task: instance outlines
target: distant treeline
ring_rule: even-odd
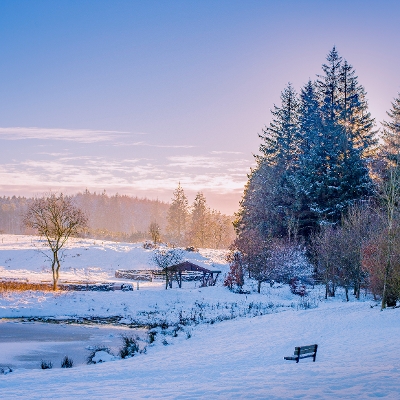
[[[176,210],[176,201],[174,197],[171,204],[156,200],[152,200],[125,195],[90,192],[87,190],[72,196],[74,202],[88,217],[88,229],[84,235],[91,238],[118,241],[133,242],[154,239],[151,230],[151,224],[158,232],[158,241],[167,242],[181,246],[227,248],[232,243],[234,236],[232,218],[214,210],[210,210],[206,205],[204,196],[200,194],[195,198],[201,200],[194,203],[191,208],[186,202],[183,208],[184,220]],[[23,216],[33,198],[21,197],[8,197],[2,196],[0,200],[0,233],[21,234],[34,234],[35,232],[27,230],[22,224]],[[182,224],[180,232],[183,236],[176,237],[175,226]]]
[[[133,242],[139,240],[147,239],[149,226],[152,221],[156,221],[160,225],[161,229],[165,229],[166,223],[166,216],[169,208],[169,204],[156,200],[152,200],[124,195],[108,195],[105,191],[102,193],[93,193],[86,191],[72,196],[77,206],[83,210],[88,217],[89,223],[89,229],[88,236],[95,238],[129,241]],[[0,232],[4,233],[19,234],[29,233],[23,226],[22,221],[22,217],[32,199],[33,198],[19,197],[14,196],[10,197],[0,197]]]

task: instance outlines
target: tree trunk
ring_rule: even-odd
[[[52,268],[53,284],[53,291],[56,291],[57,289],[57,285],[58,279],[56,269],[56,265],[57,253],[55,252],[53,252]]]
[[[258,293],[260,293],[261,289],[261,281],[258,281]]]

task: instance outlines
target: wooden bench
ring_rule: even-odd
[[[315,362],[317,351],[318,346],[319,345],[316,344],[312,345],[298,347],[295,347],[294,354],[295,355],[291,356],[284,357],[285,360],[295,360],[297,364],[298,363],[300,359],[311,357],[313,357],[313,362]]]

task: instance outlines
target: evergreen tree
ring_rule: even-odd
[[[188,201],[185,195],[184,191],[179,182],[177,189],[173,193],[172,203],[169,208],[167,218],[168,225],[167,226],[167,232],[171,239],[174,243],[179,245],[183,245],[185,237],[188,217]]]
[[[396,166],[400,164],[399,160],[400,150],[400,91],[397,96],[392,103],[392,108],[387,114],[390,118],[389,122],[384,121],[382,124],[384,129],[383,132],[383,144],[381,150],[381,154],[384,159],[389,166]]]
[[[248,177],[248,181],[245,187],[243,195],[238,212],[235,215],[234,227],[238,236],[242,235],[246,236],[248,230],[256,230],[261,237],[265,238],[271,236],[279,236],[283,235],[285,230],[281,220],[277,217],[276,212],[279,206],[278,187],[276,183],[278,178],[276,169],[263,162],[261,158],[257,158],[257,167],[252,170]]]
[[[377,143],[376,132],[373,128],[375,124],[374,120],[368,110],[368,104],[366,98],[365,88],[358,83],[358,79],[352,66],[345,60],[340,71],[340,95],[341,99],[340,122],[344,127],[349,140],[353,143],[353,147],[360,150],[362,158],[366,158],[372,156],[375,152]]]
[[[326,171],[326,155],[324,149],[323,135],[324,131],[321,111],[318,96],[316,90],[316,84],[310,80],[300,92],[300,109],[299,128],[301,139],[301,151],[299,161],[299,167],[295,177],[297,190],[297,211],[299,227],[299,234],[308,237],[317,226],[319,215],[317,211],[315,201],[320,195],[323,177]]]
[[[298,158],[299,152],[299,134],[298,130],[299,104],[297,95],[290,82],[281,94],[281,107],[274,105],[274,110],[272,111],[273,119],[269,126],[264,129],[261,135],[259,135],[263,142],[260,146],[260,151],[262,154],[263,162],[270,166],[277,166],[282,169],[290,169],[294,167]]]
[[[206,199],[202,193],[198,192],[195,198],[192,208],[191,218],[190,237],[190,243],[196,247],[200,247],[204,248],[208,245],[210,237],[210,211],[206,203]]]
[[[319,76],[318,85],[318,91],[323,125],[318,160],[323,162],[319,169],[321,174],[317,176],[317,185],[311,181],[310,185],[318,188],[311,199],[312,207],[319,217],[320,222],[324,221],[334,223],[339,222],[345,209],[356,200],[372,194],[372,185],[365,160],[362,155],[375,144],[372,129],[373,123],[367,111],[367,105],[363,98],[364,91],[358,84],[351,66],[346,63],[342,64],[342,60],[334,47],[327,57],[327,63],[322,66],[325,75]]]
[[[260,136],[263,141],[260,147],[261,154],[258,158],[258,166],[253,172],[251,178],[255,187],[262,187],[261,191],[256,197],[262,196],[262,204],[261,209],[264,215],[260,220],[260,233],[264,238],[272,233],[278,236],[289,236],[296,233],[297,228],[295,196],[296,192],[295,183],[292,178],[298,165],[301,148],[299,126],[299,103],[298,96],[290,82],[281,94],[281,107],[274,105],[274,110],[272,111],[273,119]]]
[[[288,237],[289,241],[298,233],[306,237],[321,224],[326,223],[337,224],[348,207],[357,200],[370,196],[373,190],[366,159],[373,151],[376,143],[373,120],[370,116],[365,98],[365,90],[358,82],[353,67],[341,59],[335,47],[328,54],[326,63],[322,67],[323,72],[316,83],[309,81],[301,91],[299,100],[291,84],[281,93],[281,107],[274,106],[273,119],[260,136],[262,142],[256,168],[251,172],[235,223],[235,227],[239,237],[255,227],[265,242],[269,236],[278,237]]]

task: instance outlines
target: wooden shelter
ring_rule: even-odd
[[[172,281],[174,277],[178,283],[179,288],[183,287],[182,286],[182,280],[202,280],[202,286],[215,286],[216,281],[221,271],[213,270],[208,269],[197,265],[188,261],[186,261],[167,268],[168,278],[170,287],[172,287]],[[191,275],[196,279],[186,279]]]
[[[180,288],[182,287],[182,281],[200,281],[202,282],[201,286],[214,286],[221,271],[208,269],[197,265],[188,261],[186,261],[170,267],[165,270],[158,269],[138,270],[117,270],[114,275],[118,278],[130,279],[137,281],[152,281],[155,279],[168,279],[168,285],[172,288],[172,281],[176,280]]]

